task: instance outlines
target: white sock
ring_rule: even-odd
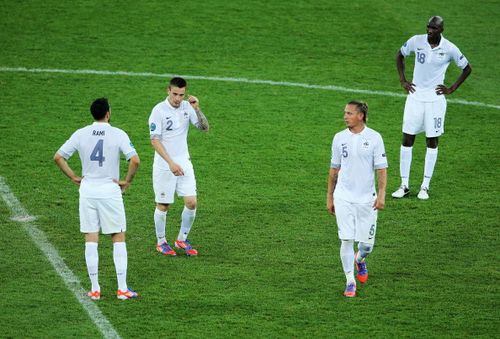
[[[423,181],[421,186],[427,188],[429,188],[430,183],[433,173],[437,159],[438,152],[438,148],[432,149],[434,148],[427,148],[425,159],[424,172],[424,176]]]
[[[85,242],[85,258],[89,277],[92,285],[91,290],[94,291],[100,291],[100,287],[98,281],[98,260],[99,262],[98,253],[98,243],[92,242]]]
[[[409,187],[409,181],[410,171],[412,159],[412,147],[401,146],[400,151],[400,174],[402,185],[403,186]]]
[[[117,278],[118,284],[118,288],[122,291],[127,291],[128,289],[126,281],[127,271],[127,266],[128,262],[126,244],[125,242],[115,242],[113,248],[113,256]]]
[[[156,207],[154,214],[155,230],[156,228],[157,244],[159,245],[167,241],[165,237],[166,235],[166,223],[167,211],[161,211],[157,208]]]
[[[187,238],[195,219],[196,213],[196,209],[190,210],[185,205],[182,214],[182,219],[181,226],[177,239],[181,241],[185,241]]]
[[[343,268],[346,278],[347,284],[355,282],[354,275],[354,259],[355,255],[354,248],[354,240],[341,240],[340,253],[341,260]]]

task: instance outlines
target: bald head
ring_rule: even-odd
[[[442,17],[438,16],[434,16],[430,18],[428,22],[428,26],[434,27],[437,28],[444,28],[444,21]]]

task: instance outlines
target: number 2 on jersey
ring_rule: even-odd
[[[103,144],[104,140],[103,139],[99,139],[92,152],[90,156],[90,160],[93,161],[98,161],[99,163],[99,167],[102,167],[105,160],[105,158],[103,152]]]

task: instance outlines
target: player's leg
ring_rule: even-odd
[[[193,256],[197,255],[198,251],[192,247],[188,239],[188,237],[196,217],[197,197],[196,182],[193,168],[191,164],[183,166],[185,172],[183,177],[178,179],[177,193],[184,198],[184,208],[181,217],[181,226],[175,243],[175,247],[183,249],[186,255]]]
[[[121,232],[112,234],[113,248],[113,257],[118,284],[117,297],[119,299],[124,300],[138,297],[138,293],[137,293],[129,288],[128,289],[127,280],[128,256],[125,239],[125,232]]]
[[[91,283],[91,290],[87,294],[91,299],[96,300],[100,300],[100,286],[98,280],[98,265],[99,261],[98,250],[98,239],[99,233],[98,232],[94,233],[85,233],[85,259],[88,273]]]
[[[378,212],[372,208],[373,204],[358,204],[356,207],[356,236],[355,240],[358,241],[358,251],[355,257],[355,264],[357,272],[356,276],[361,283],[365,283],[368,278],[368,272],[366,260],[366,257],[372,252],[376,233]]]
[[[167,216],[170,204],[174,203],[174,196],[177,179],[178,178],[169,171],[160,169],[153,167],[153,186],[155,194],[156,207],[154,213],[154,220],[157,243],[156,247],[157,251],[163,254],[174,256],[176,255],[175,251],[171,248],[166,239],[166,232]]]
[[[343,294],[348,297],[354,297],[356,294],[356,284],[354,276],[354,259],[355,255],[354,248],[354,239],[355,235],[354,220],[355,217],[352,208],[352,204],[337,198],[335,200],[335,213],[338,229],[338,236],[341,241],[340,248],[340,257],[343,269],[346,279],[346,287]]]
[[[438,146],[439,136],[444,133],[444,123],[446,108],[446,100],[443,98],[435,102],[428,103],[426,107],[425,125],[426,131],[426,139],[427,147],[424,166],[424,176],[420,191],[417,197],[422,200],[427,200],[429,197],[428,192],[436,163],[438,154]]]
[[[98,265],[99,261],[98,250],[99,228],[99,221],[96,208],[93,206],[93,202],[89,199],[83,198],[80,197],[79,205],[80,225],[80,231],[85,234],[85,259],[88,273],[91,284],[91,290],[87,294],[92,300],[100,300],[100,286],[98,280]]]
[[[98,205],[97,204],[102,233],[105,234],[110,234],[113,242],[113,258],[118,285],[117,297],[120,299],[127,299],[137,297],[137,293],[130,291],[127,285],[127,277],[128,257],[125,239],[126,225],[126,216],[122,196],[114,198],[106,199],[100,199]]]
[[[196,215],[197,197],[195,196],[185,196],[184,201],[185,205],[182,214],[182,220],[180,230],[177,239],[181,241],[186,241],[195,219]]]
[[[400,148],[400,171],[401,183],[400,188],[391,194],[395,198],[403,198],[409,194],[409,181],[412,158],[412,150],[416,135],[424,130],[424,116],[423,103],[420,102],[408,96],[405,104],[403,122],[403,133],[402,144]]]

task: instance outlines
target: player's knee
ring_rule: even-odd
[[[348,250],[346,249],[353,248],[354,244],[354,240],[341,240],[341,251]]]
[[[414,143],[415,139],[415,135],[411,135],[409,134],[403,133],[402,144],[403,146],[408,147],[412,147]]]
[[[165,212],[169,210],[169,206],[170,206],[169,204],[157,203],[156,206],[157,209],[162,212]]]
[[[185,199],[185,205],[188,209],[192,210],[196,209],[197,205],[197,202],[195,198],[193,199]]]
[[[426,143],[428,148],[432,148],[434,149],[438,147],[438,138],[436,137],[426,138]]]

